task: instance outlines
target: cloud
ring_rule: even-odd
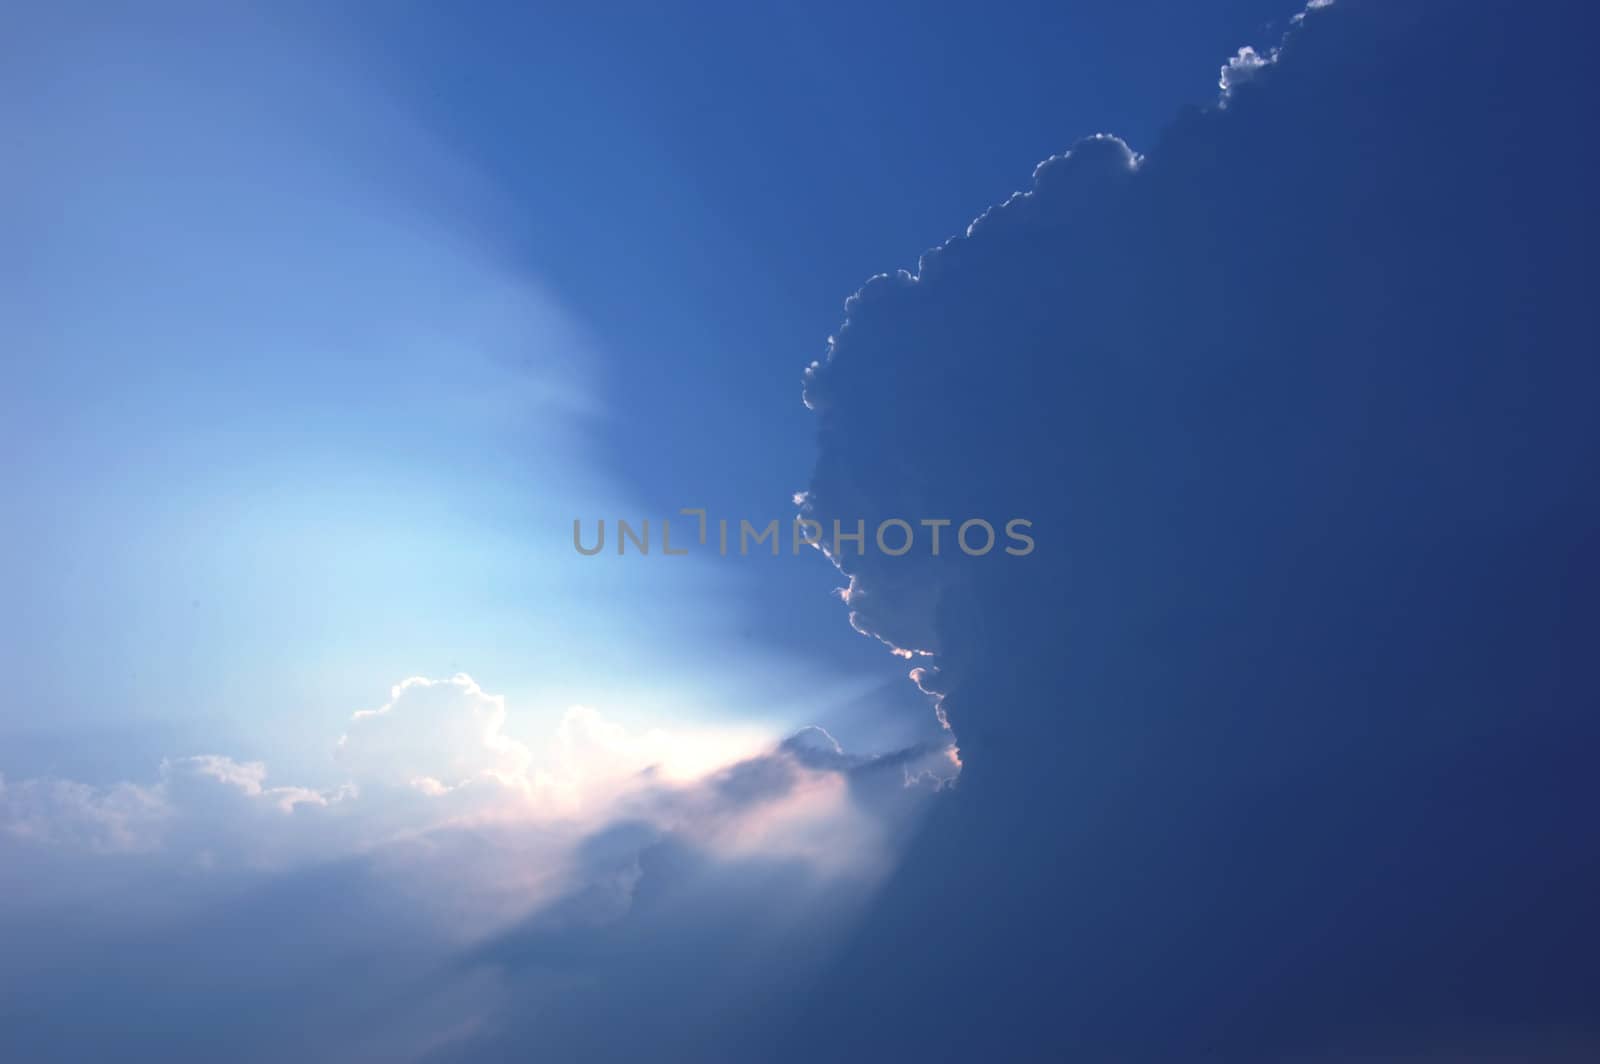
[[[0,775],[0,829],[17,840],[99,854],[138,854],[159,850],[171,834],[214,812],[217,802],[230,796],[254,810],[288,814],[300,806],[324,806],[353,794],[353,787],[326,793],[299,786],[265,786],[266,768],[261,762],[240,763],[222,755],[199,755],[163,762],[156,782],[146,785],[126,781],[101,787],[69,779],[45,777],[8,782]]]
[[[880,756],[851,755],[823,728],[807,728],[762,754],[729,765],[692,783],[667,784],[641,792],[615,810],[618,819],[588,836],[576,850],[579,874],[569,892],[459,956],[459,970],[471,975],[495,972],[502,1000],[471,1033],[441,1049],[429,1060],[504,1060],[509,1048],[533,1044],[557,1059],[739,1059],[769,1033],[762,1026],[787,1013],[794,994],[815,976],[894,865],[897,852],[939,785],[926,766],[950,767],[943,748],[916,747]],[[628,1024],[609,1023],[621,1001],[630,1002]]]
[[[98,786],[54,777],[0,782],[0,827],[15,840],[99,854],[169,852],[179,859],[230,860],[246,865],[285,867],[407,842],[434,832],[467,826],[554,826],[570,840],[616,817],[694,834],[699,844],[726,849],[793,848],[799,824],[820,833],[807,843],[808,858],[840,868],[872,856],[865,844],[847,844],[846,823],[867,824],[843,798],[844,779],[870,765],[906,764],[904,784],[938,781],[922,773],[942,760],[937,752],[908,751],[883,759],[847,755],[826,732],[812,727],[780,743],[738,729],[629,729],[591,707],[572,706],[565,713],[540,751],[507,734],[507,702],[463,673],[442,680],[413,677],[396,684],[382,707],[355,712],[332,750],[334,765],[349,776],[335,787],[321,789],[271,780],[267,764],[213,753],[166,759],[153,782]],[[838,832],[831,844],[821,836],[828,823]]]
[[[1593,469],[1600,464],[1587,270],[1595,241],[1583,10],[1351,1],[1312,7],[1283,46],[1232,64],[1226,106],[1185,115],[1142,155],[1112,136],[1094,137],[1037,167],[1032,189],[989,211],[910,271],[868,281],[804,386],[820,430],[817,468],[802,503],[816,519],[1030,517],[1040,548],[1027,559],[839,554],[852,623],[917,659],[911,675],[961,742],[858,758],[817,730],[729,757],[574,709],[543,748],[511,735],[508,707],[467,678],[409,681],[348,723],[340,756],[359,792],[301,790],[219,755],[175,761],[148,787],[5,781],[0,1048],[21,1059],[127,1056],[181,1028],[196,1053],[265,1059],[884,1060],[1272,1060],[1450,1056],[1466,1045],[1547,1061],[1593,1044],[1594,848],[1581,811],[1596,807],[1593,636],[1600,626]],[[130,930],[62,888],[109,882],[112,893],[166,908]],[[215,885],[213,854],[259,858],[270,842],[271,870]],[[60,869],[75,845],[98,875]],[[929,800],[956,758],[963,776]]]
[[[689,731],[656,727],[637,732],[607,718],[593,707],[573,706],[566,711],[557,730],[555,759],[550,770],[553,779],[575,790],[587,784],[630,777],[646,771],[668,780],[693,780],[720,767],[755,754],[769,746],[771,740],[733,729]]]
[[[459,674],[442,681],[413,676],[392,687],[389,701],[377,709],[355,712],[347,731],[337,742],[336,759],[357,778],[399,786],[414,786],[425,793],[442,794],[476,779],[487,778],[509,784],[523,784],[533,756],[526,746],[503,733],[507,713],[503,697],[485,693],[470,676]]]
[[[1276,59],[1276,52],[1264,56],[1258,53],[1250,46],[1243,46],[1221,69],[1218,84],[1225,99],[1236,87],[1251,80],[1262,70]]]
[[[101,789],[79,782],[52,777],[10,782],[0,775],[0,830],[18,839],[103,853],[145,852],[159,845],[160,831],[170,811],[161,790],[124,783]]]
[[[162,776],[169,789],[173,781],[185,775],[192,775],[231,787],[246,797],[268,803],[282,813],[290,813],[302,805],[324,807],[331,802],[355,795],[354,786],[348,786],[326,793],[299,786],[265,786],[267,770],[263,762],[240,763],[224,756],[215,754],[194,756],[166,762],[162,765]]]
[[[202,1015],[200,1042],[251,1027],[258,1007],[293,1014],[296,1024],[259,1033],[255,1054],[263,1060],[310,1052],[318,1059],[416,1059],[429,1051],[496,1054],[533,1008],[547,1044],[585,1045],[609,997],[593,988],[626,980],[704,1007],[718,994],[750,994],[816,952],[891,868],[894,851],[938,784],[922,770],[941,761],[938,750],[915,748],[879,757],[852,755],[819,727],[754,747],[745,735],[626,729],[590,707],[569,709],[540,750],[509,737],[506,700],[462,676],[402,681],[380,709],[355,713],[334,752],[353,779],[329,791],[274,782],[266,765],[214,754],[168,759],[154,782],[98,788],[65,780],[0,781],[0,884],[12,906],[0,914],[0,934],[13,946],[0,961],[0,1049],[28,1058],[128,1053],[149,1044],[151,1016]],[[687,949],[760,967],[667,988],[632,966],[653,953],[680,955]],[[111,1003],[90,1026],[62,1031],[59,995],[90,992]],[[151,954],[173,968],[158,980],[144,976]],[[371,1016],[398,1009],[404,1013],[374,1026]],[[420,787],[422,772],[451,782]]]
[[[1594,95],[1570,26],[1593,18],[1579,7],[1342,2],[1310,4],[1277,46],[1242,49],[1223,67],[1219,105],[1184,114],[1141,154],[1112,136],[1093,137],[1038,166],[1032,183],[906,270],[869,279],[803,383],[819,432],[817,465],[798,505],[823,527],[895,517],[1031,519],[1038,549],[1026,558],[837,553],[851,625],[916,658],[912,676],[959,742],[960,783],[923,824],[889,885],[788,1026],[753,1055],[773,1059],[1190,1059],[1199,1048],[1238,1061],[1335,1054],[1383,1029],[1410,1049],[1468,1044],[1487,1027],[1533,1060],[1591,1027],[1580,974],[1596,940],[1582,898],[1600,887],[1572,811],[1600,800],[1578,753],[1596,744],[1594,671],[1577,666],[1595,629],[1600,572],[1588,547],[1600,522],[1588,471],[1600,464],[1600,430],[1582,398],[1600,386],[1581,274],[1597,235],[1582,100]]]

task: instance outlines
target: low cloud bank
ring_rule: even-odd
[[[930,746],[877,757],[851,756],[822,729],[809,728],[779,743],[753,744],[747,735],[628,730],[587,706],[570,709],[542,750],[511,737],[506,700],[461,676],[403,680],[380,708],[355,712],[332,752],[347,780],[326,790],[279,783],[265,765],[212,754],[167,760],[150,782],[98,787],[62,778],[0,779],[0,887],[9,899],[0,924],[9,946],[0,967],[0,1050],[21,1060],[80,1059],[154,1051],[180,1029],[194,1057],[226,1049],[232,1059],[407,1060],[509,1029],[501,1005],[565,999],[575,988],[546,985],[550,942],[594,940],[594,951],[557,965],[608,966],[614,961],[602,944],[659,918],[650,907],[666,891],[694,909],[697,933],[775,935],[795,918],[834,929],[885,875],[907,827],[941,783],[944,749]],[[90,1023],[73,1023],[70,1004],[90,993],[100,1002]],[[239,1050],[241,1031],[258,1031],[255,1049]],[[793,908],[785,914],[768,907],[781,897]]]

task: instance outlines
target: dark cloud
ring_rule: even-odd
[[[901,649],[934,651],[918,676],[951,721],[965,766],[852,944],[771,1050],[782,1059],[1368,1059],[1426,1059],[1476,1043],[1524,1059],[1567,1059],[1600,1028],[1586,972],[1600,939],[1590,900],[1600,889],[1587,810],[1600,807],[1593,769],[1600,684],[1590,663],[1600,624],[1600,504],[1592,485],[1600,461],[1599,376],[1588,282],[1597,236],[1588,7],[1578,6],[1341,2],[1311,8],[1279,48],[1241,54],[1224,70],[1220,105],[1183,115],[1142,158],[1113,137],[1092,138],[1038,167],[1031,189],[988,212],[908,273],[876,277],[848,302],[846,321],[804,383],[821,448],[804,509],[824,525],[896,518],[1031,518],[1038,548],[1030,557],[840,554],[854,624]]]
[[[936,785],[922,774],[945,748],[916,747],[877,757],[850,756],[823,730],[809,727],[764,755],[735,764],[689,787],[667,787],[640,796],[638,805],[651,819],[617,821],[594,834],[579,847],[580,887],[459,958],[459,970],[470,978],[489,970],[498,976],[504,1002],[470,1035],[440,1047],[429,1061],[499,1061],[525,1053],[554,1060],[759,1060],[776,1016],[783,1016],[841,943],[880,880],[874,862],[847,861],[848,868],[830,867],[826,853],[858,854],[864,844],[888,864]],[[725,849],[720,824],[760,822],[763,812],[805,795],[820,779],[840,782],[874,827],[868,838],[853,838],[850,819],[833,814],[817,839],[818,854],[770,846],[757,853]]]
[[[1589,970],[1600,946],[1594,837],[1600,505],[1591,485],[1600,452],[1589,261],[1596,243],[1587,7],[1344,0],[1312,9],[1288,41],[1229,61],[1218,106],[1185,114],[1142,157],[1114,137],[1094,137],[1037,167],[1031,185],[906,272],[869,281],[805,386],[821,449],[805,506],[816,520],[1031,519],[1038,549],[1027,557],[943,553],[839,555],[853,623],[904,652],[915,683],[948,719],[966,764],[956,787],[942,742],[859,758],[817,729],[688,785],[645,771],[573,847],[569,825],[439,823],[355,855],[246,875],[245,824],[300,854],[300,831],[354,817],[358,800],[282,785],[259,765],[210,756],[172,763],[150,787],[1,780],[0,1057],[14,1059],[868,1061],[1013,1060],[1580,1060],[1600,1042]],[[496,701],[453,681],[398,690],[430,697],[352,721],[346,757],[365,739],[416,757],[388,783],[419,804],[454,795],[475,811],[483,774],[520,776],[526,753],[500,740]],[[484,915],[546,886],[555,896],[507,928]],[[177,875],[156,848],[192,838],[196,868]],[[460,742],[407,731],[409,706]],[[577,717],[570,738],[585,749],[603,722]]]
[[[943,745],[918,746],[879,756],[851,755],[821,728],[808,728],[761,754],[684,783],[646,769],[580,834],[584,821],[511,817],[430,823],[378,840],[315,846],[302,814],[337,814],[349,798],[316,805],[301,788],[266,787],[264,766],[212,756],[170,762],[156,787],[99,790],[59,779],[8,785],[0,867],[7,900],[0,919],[0,1060],[195,1059],[359,1061],[502,1060],[527,1050],[546,1059],[708,1059],[754,1043],[841,941],[937,788]],[[158,809],[157,831],[126,812]],[[614,1022],[622,1001],[630,1002],[628,1023]]]

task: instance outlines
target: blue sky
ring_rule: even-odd
[[[1559,0],[1521,10],[1377,0],[1134,0],[1115,4],[95,5],[13,12],[0,55],[0,485],[9,501],[0,547],[0,1056],[8,1059],[623,1060],[1284,1059],[1589,1059],[1600,1035],[1579,974],[1592,951],[1592,747],[1596,434],[1587,283],[1595,236],[1584,10]],[[580,556],[571,527],[671,519],[681,545],[693,518],[787,522],[797,509],[816,519],[1031,518],[1033,557],[847,554]]]
[[[1149,136],[1177,105],[1207,100],[1218,55],[1282,28],[1282,3],[1071,12],[1042,5],[1001,18],[917,8],[760,13],[734,4],[679,19],[647,7],[597,14],[488,5],[464,21],[426,4],[392,10],[283,8],[30,15],[7,77],[16,95],[6,123],[28,164],[7,176],[13,377],[7,421],[8,481],[29,515],[8,525],[7,671],[23,679],[5,726],[11,773],[45,770],[111,779],[183,747],[225,746],[275,760],[306,757],[296,737],[410,676],[470,671],[547,721],[569,702],[604,700],[621,712],[748,716],[779,728],[821,721],[877,742],[874,729],[781,692],[833,676],[846,700],[891,677],[873,647],[838,626],[833,574],[815,557],[742,567],[584,565],[565,545],[571,516],[643,519],[693,505],[765,523],[805,481],[813,447],[797,376],[838,322],[841,297],[871,273],[906,264],[1025,178],[1029,164],[1089,130]],[[113,745],[78,741],[87,730],[121,736]],[[744,647],[737,669],[720,647]]]

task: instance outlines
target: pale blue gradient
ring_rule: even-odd
[[[8,607],[0,617],[0,665],[10,677],[0,724],[7,773],[46,771],[106,779],[140,775],[163,756],[220,748],[315,777],[342,722],[405,676],[471,672],[520,707],[515,727],[537,739],[571,703],[597,704],[630,725],[728,717],[793,725],[817,714],[820,700],[787,706],[780,690],[840,686],[836,671],[757,647],[737,660],[711,650],[739,625],[741,588],[762,575],[705,559],[584,559],[570,548],[571,519],[658,518],[672,512],[609,472],[605,449],[647,447],[614,406],[615,358],[537,276],[505,259],[453,211],[463,197],[491,215],[498,197],[465,161],[398,112],[326,34],[307,26],[189,12],[182,36],[150,19],[60,20],[31,27],[36,48],[7,65],[7,89],[27,89],[31,106],[7,108],[3,129],[22,160],[2,177],[8,385],[0,427],[5,493],[17,518],[0,526]],[[820,560],[806,558],[819,605],[830,580]],[[842,684],[848,698],[885,673]]]

